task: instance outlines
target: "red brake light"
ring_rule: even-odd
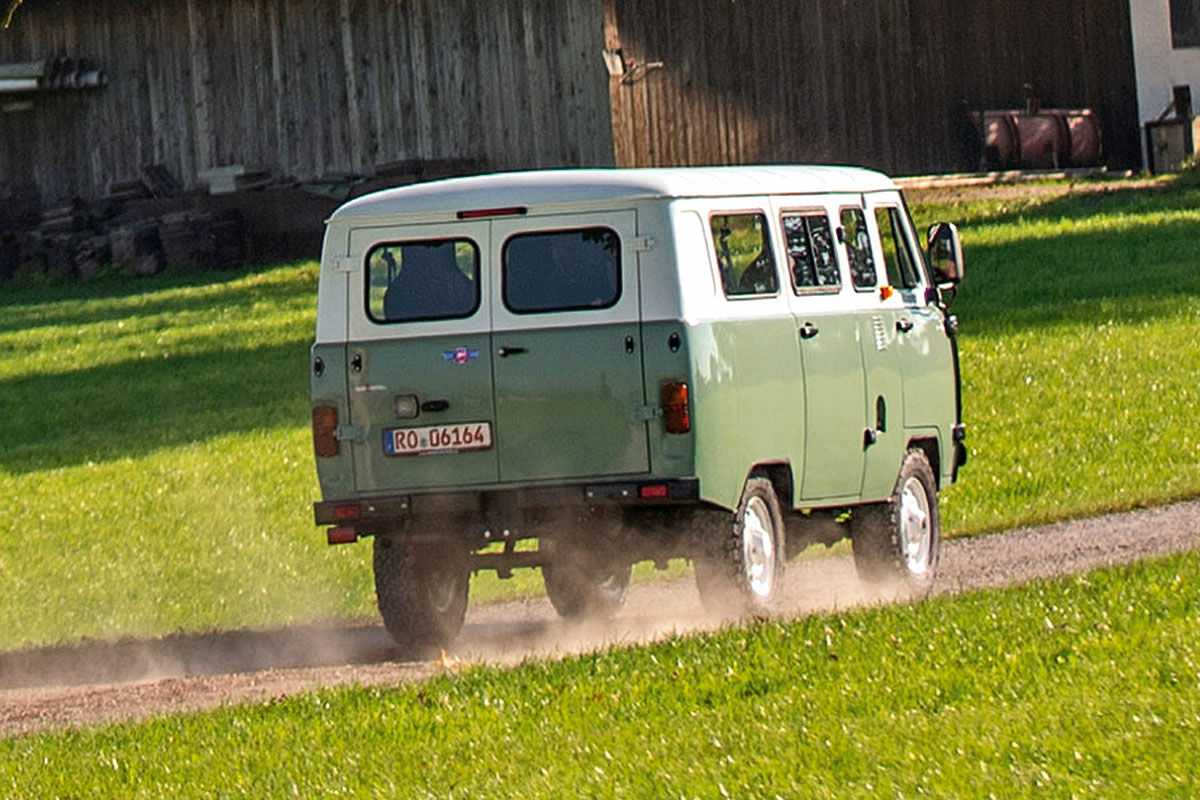
[[[340,522],[351,521],[358,521],[361,517],[361,507],[356,504],[352,505],[343,505],[335,506],[334,511],[334,519]]]
[[[315,452],[317,457],[325,458],[334,457],[339,454],[339,445],[336,435],[338,424],[338,415],[337,408],[332,406],[318,406],[313,408],[312,417],[312,427]]]
[[[516,216],[523,216],[528,212],[526,207],[515,206],[513,207],[508,207],[477,209],[460,211],[456,214],[459,220],[466,220],[497,217]]]
[[[690,432],[691,426],[689,408],[689,389],[687,383],[680,381],[666,381],[661,386],[661,406],[663,411],[665,431],[672,434],[685,434]]]
[[[349,527],[339,527],[331,528],[327,531],[327,541],[329,545],[352,544],[358,541],[358,535],[356,529]]]
[[[639,497],[643,499],[664,499],[669,497],[669,487],[665,484],[656,484],[654,485],[647,485],[639,487]]]

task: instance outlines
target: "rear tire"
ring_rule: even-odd
[[[706,542],[711,554],[694,560],[695,578],[703,605],[710,613],[765,613],[776,603],[782,587],[786,557],[786,544],[782,514],[772,482],[764,478],[751,478],[746,484],[736,513],[732,517],[724,513],[714,541]]]
[[[452,642],[462,628],[468,601],[470,570],[465,557],[467,552],[451,547],[417,547],[394,538],[380,536],[374,539],[373,563],[378,606],[386,629],[399,646],[419,650],[443,647]]]
[[[905,456],[891,497],[886,502],[854,509],[850,523],[855,565],[859,576],[865,582],[876,585],[897,585],[920,596],[928,594],[935,579],[940,558],[940,525],[937,488],[933,471],[924,452],[918,449],[910,449]]]
[[[580,547],[558,543],[549,547],[553,559],[542,568],[544,586],[551,603],[560,617],[573,620],[587,618],[612,619],[623,606],[631,578],[632,565],[601,558]]]

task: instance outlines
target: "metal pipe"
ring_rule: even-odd
[[[36,78],[15,78],[11,79],[0,79],[0,94],[16,93],[37,91],[39,88],[39,80]]]

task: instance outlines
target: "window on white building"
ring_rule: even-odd
[[[1200,48],[1200,0],[1170,0],[1170,17],[1172,44],[1173,49],[1190,48]]]

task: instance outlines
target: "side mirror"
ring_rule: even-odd
[[[950,223],[936,223],[928,230],[928,246],[927,251],[928,261],[934,273],[935,279],[939,286],[954,286],[964,278],[964,260],[961,242],[957,227]]]

